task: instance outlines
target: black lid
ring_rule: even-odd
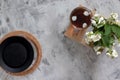
[[[13,36],[11,37],[10,37],[6,39],[1,43],[0,50],[0,66],[4,69],[9,72],[19,72],[23,71],[28,68],[31,64],[33,60],[34,54],[34,52],[32,46],[29,41],[22,37],[18,36]]]

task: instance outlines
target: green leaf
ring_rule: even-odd
[[[117,25],[112,25],[111,28],[112,26],[112,31],[116,36],[119,40],[120,36],[120,27]]]
[[[102,40],[103,46],[108,47],[110,47],[110,36],[106,35],[104,35],[103,37],[102,35]]]
[[[111,36],[110,39],[110,45],[114,45],[112,44],[116,41],[113,40],[115,40],[114,36]]]
[[[105,35],[110,35],[111,31],[111,26],[107,24],[106,24],[104,28],[105,30]]]

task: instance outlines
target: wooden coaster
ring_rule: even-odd
[[[36,38],[34,36],[27,32],[21,31],[14,31],[12,32],[11,32],[6,35],[0,40],[0,44],[6,39],[13,36],[20,36],[25,38],[33,43],[36,49],[37,54],[36,52],[37,56],[37,57],[33,65],[29,68],[21,72],[14,73],[10,72],[6,72],[12,75],[21,76],[31,73],[37,68],[41,60],[42,54],[41,46],[40,45]]]
[[[65,36],[71,39],[83,44],[84,45],[86,45],[84,38],[84,36],[88,27],[91,25],[91,19],[94,13],[94,10],[93,12],[85,7],[81,6],[76,8],[71,12],[70,19],[70,24],[67,29],[65,33],[64,34]],[[77,20],[75,21],[71,20],[74,19],[71,17],[75,16],[74,20]],[[88,11],[89,13],[88,15],[85,11]],[[83,24],[87,24],[87,25],[83,27]],[[84,14],[85,12],[85,16]]]
[[[86,44],[84,41],[84,35],[86,31],[86,29],[79,30],[78,32],[76,31],[75,30],[72,25],[71,23],[70,26],[69,26],[64,34],[65,36],[80,43],[85,44]]]

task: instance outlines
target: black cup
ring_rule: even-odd
[[[28,68],[31,64],[33,60],[34,54],[34,52],[32,46],[25,38],[18,36],[14,36],[10,37],[6,39],[1,43],[0,50],[0,64],[2,68],[9,72],[19,72],[23,71]]]
[[[23,75],[33,72],[37,66],[38,66],[40,61],[41,61],[42,54],[41,53],[41,48],[39,43],[35,37],[34,37],[30,34],[26,32],[22,31],[14,31],[16,32],[12,32],[5,36],[0,42],[0,66],[7,72],[14,75]],[[34,55],[36,54],[36,59]]]

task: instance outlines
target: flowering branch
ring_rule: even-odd
[[[109,18],[105,18],[105,17],[98,15],[100,14],[95,14],[93,18],[92,19],[92,24],[93,30],[89,32],[86,32],[86,36],[85,40],[88,45],[92,47],[93,47],[93,48],[97,54],[101,54],[104,50],[106,51],[106,55],[107,55],[113,58],[118,56],[118,54],[114,47],[115,41],[116,40],[118,40],[120,43],[120,22],[116,19],[118,18],[118,14],[116,13],[111,13],[110,17]]]

